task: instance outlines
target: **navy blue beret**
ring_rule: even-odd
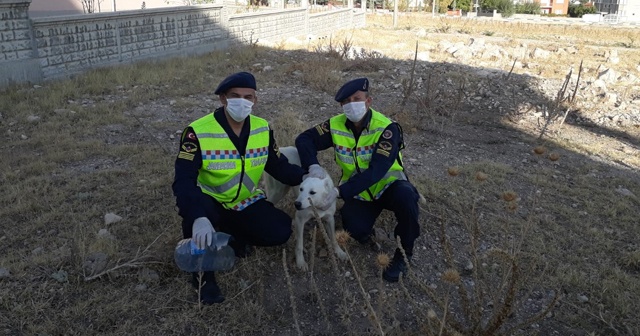
[[[223,94],[227,91],[232,88],[250,88],[256,90],[256,82],[255,78],[251,73],[245,72],[239,72],[228,76],[221,82],[215,91],[214,94],[218,95]]]
[[[349,97],[358,91],[362,91],[367,92],[369,87],[369,80],[366,78],[358,78],[348,82],[341,87],[336,94],[335,99],[337,102],[341,102]]]

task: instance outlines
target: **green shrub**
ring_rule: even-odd
[[[513,4],[512,0],[481,0],[481,6],[483,10],[496,10],[503,15],[501,17],[508,17],[512,16],[515,12],[514,4]]]
[[[522,14],[540,14],[540,3],[538,2],[532,1],[528,1],[523,3],[519,3],[515,5],[515,13]]]
[[[573,17],[577,17],[579,18],[583,16],[585,14],[592,14],[596,13],[596,8],[593,6],[586,6],[582,4],[579,4],[575,5],[573,4],[569,6],[568,12],[569,16]]]

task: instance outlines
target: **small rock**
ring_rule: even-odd
[[[577,297],[578,301],[582,303],[586,303],[590,300],[589,299],[586,295],[578,294]]]
[[[173,140],[174,138],[175,140],[175,136],[172,134],[168,137]]]
[[[169,103],[170,106],[174,106],[177,102],[176,100],[170,100]]]
[[[42,253],[43,252],[43,248],[42,247],[38,247],[32,250],[32,252],[33,255],[38,255]]]
[[[106,213],[104,217],[104,221],[107,226],[120,221],[122,220],[122,217],[119,216],[113,213]]]
[[[473,263],[471,262],[473,261],[468,261],[465,267],[465,270],[470,271],[472,271],[474,267]]]
[[[36,122],[40,120],[40,117],[36,115],[31,115],[27,117],[27,121],[30,122]]]
[[[7,278],[9,278],[11,275],[10,271],[6,268],[0,268],[0,279]]]
[[[139,284],[135,287],[135,291],[140,292],[147,290],[147,285],[145,284]]]
[[[262,69],[262,70],[266,72],[269,71],[273,70],[273,67],[268,65],[266,66]]]
[[[83,268],[86,274],[91,275],[97,274],[101,272],[106,269],[108,260],[108,256],[104,253],[100,252],[95,252],[90,255],[87,258],[83,263]]]
[[[346,277],[350,277],[351,275],[352,274],[348,271],[346,272],[345,272],[344,276]]]
[[[54,273],[50,275],[50,277],[61,283],[67,282],[68,280],[68,274],[67,272],[63,270],[59,270],[58,272],[54,272]]]
[[[23,140],[27,140],[28,138],[29,137],[23,134],[21,136],[22,141]]]
[[[532,52],[531,57],[534,58],[546,58],[550,57],[551,53],[551,52],[548,51],[543,49],[537,48]]]
[[[626,196],[633,197],[635,196],[634,193],[627,189],[620,186],[619,185],[615,192],[621,193],[619,194]]]
[[[35,89],[42,88],[42,86],[38,85],[33,85],[34,90]]]
[[[182,130],[178,130],[174,133],[177,134],[182,134],[183,131]]]
[[[103,228],[104,229],[100,229],[98,233],[98,237],[108,239],[115,239],[115,238],[108,230]]]

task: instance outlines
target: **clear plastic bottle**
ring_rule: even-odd
[[[193,240],[189,238],[179,241],[174,252],[174,259],[179,269],[188,272],[215,271],[223,271],[231,269],[235,263],[235,254],[232,248],[226,244],[231,236],[217,231],[214,235],[212,244],[205,249],[199,249]]]

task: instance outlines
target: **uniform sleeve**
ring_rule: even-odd
[[[287,185],[294,186],[299,185],[302,181],[302,177],[306,172],[300,167],[294,164],[290,164],[286,156],[281,154],[278,146],[273,135],[273,131],[270,129],[270,147],[269,154],[265,168],[266,172],[277,180]]]
[[[188,127],[184,131],[181,138],[179,151],[175,163],[175,172],[174,181],[172,187],[176,200],[180,216],[186,219],[195,219],[199,217],[206,217],[205,205],[206,196],[197,185],[198,171],[202,164],[202,157],[199,142],[192,128]]]
[[[317,157],[317,152],[332,147],[333,143],[330,130],[330,124],[328,120],[305,131],[298,136],[295,141],[295,144],[298,151],[303,169],[307,170],[310,165],[315,164],[319,164]]]
[[[367,189],[382,179],[394,163],[398,157],[400,149],[403,144],[402,134],[400,128],[396,123],[392,123],[383,132],[375,146],[368,169],[361,173],[353,176],[346,182],[339,187],[341,197],[347,199],[352,198],[363,191]]]

